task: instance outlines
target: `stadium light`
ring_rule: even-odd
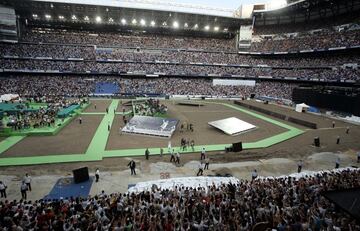
[[[146,25],[146,21],[143,19],[141,19],[140,22],[141,25],[144,26]]]
[[[77,20],[77,17],[74,15],[72,15],[71,19],[73,20]]]
[[[84,19],[85,21],[89,21],[89,17],[87,16],[85,16]]]
[[[227,32],[228,30],[228,28],[224,28],[224,31]]]
[[[214,31],[217,31],[215,32],[219,31],[219,27],[217,26],[215,26],[214,29]]]
[[[175,28],[179,28],[179,23],[176,21],[173,22],[173,27]]]
[[[211,28],[209,27],[211,26],[207,25],[203,28],[207,31]]]
[[[194,27],[194,29],[198,29],[198,24],[195,24]]]
[[[100,23],[102,20],[100,16],[96,16],[95,21],[98,23]]]
[[[155,21],[152,20],[150,24],[152,25],[150,26],[155,26],[156,25]]]
[[[188,23],[184,23],[184,28],[188,28]]]
[[[164,21],[162,24],[163,26],[167,26],[167,22]]]
[[[109,18],[108,20],[111,24],[112,23],[114,22],[113,18]]]
[[[51,15],[45,14],[45,18],[47,19],[51,19]]]
[[[37,17],[38,19],[38,15],[37,14],[33,14],[32,17],[36,19]]]
[[[57,17],[61,20],[65,19],[64,18],[64,16],[60,15]]]
[[[135,24],[133,25],[137,24],[137,20],[135,19],[133,19],[132,22],[132,24]]]
[[[126,25],[126,21],[123,17],[123,19],[121,19],[121,23],[124,25]]]

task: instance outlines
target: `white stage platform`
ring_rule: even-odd
[[[124,133],[133,134],[146,135],[170,138],[175,131],[178,123],[178,119],[164,118],[145,116],[140,116],[136,115],[120,130]]]
[[[256,126],[234,117],[224,119],[210,122],[207,123],[210,125],[220,130],[229,135],[234,136],[247,132],[256,128]]]

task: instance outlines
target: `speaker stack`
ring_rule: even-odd
[[[235,152],[239,152],[242,151],[242,142],[236,142],[238,143],[233,143],[232,148],[234,149],[231,151]]]
[[[89,172],[87,167],[82,167],[84,168],[75,169],[73,170],[73,174],[74,182],[76,183],[80,183],[86,181],[90,180],[89,179]]]
[[[316,147],[320,147],[320,138],[319,137],[315,137],[314,140],[314,144]]]

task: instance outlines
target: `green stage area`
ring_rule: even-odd
[[[90,105],[88,104],[83,104],[82,106],[78,105],[72,105],[62,110],[58,114],[58,118],[55,119],[54,125],[50,126],[44,126],[36,128],[31,127],[29,128],[24,128],[20,130],[15,130],[10,127],[6,127],[0,132],[0,136],[11,137],[13,136],[22,137],[33,135],[38,135],[42,136],[55,135],[63,128],[67,125],[79,114]],[[18,104],[0,104],[0,111],[2,108],[4,112],[14,110],[13,112],[15,113],[16,106],[13,105],[20,105]],[[30,108],[25,110],[37,110],[41,107],[47,107],[47,104],[39,103],[30,103]],[[9,121],[8,117],[4,117],[2,120],[5,125]],[[0,142],[0,150],[2,148]]]
[[[31,165],[39,164],[62,163],[89,161],[100,161],[104,158],[111,157],[130,157],[143,156],[146,147],[129,149],[110,150],[106,150],[106,147],[109,137],[108,125],[112,126],[114,120],[116,115],[121,115],[122,113],[116,111],[120,101],[117,99],[113,99],[108,107],[109,113],[99,112],[76,113],[78,114],[91,115],[91,114],[103,116],[101,121],[85,153],[79,154],[54,155],[40,156],[18,157],[5,157],[1,158],[1,154],[26,136],[18,136],[10,137],[0,142],[0,166]],[[243,143],[243,149],[253,149],[266,148],[297,136],[305,132],[302,130],[268,117],[248,110],[242,107],[233,104],[220,102],[206,101],[201,101],[202,104],[218,104],[236,111],[238,111],[280,127],[285,130],[285,132],[266,138],[252,142],[247,142]],[[195,152],[200,152],[203,147],[205,147],[207,151],[222,151],[232,144],[226,143],[225,144],[207,145],[203,145],[195,146]],[[151,155],[156,155],[160,154],[160,147],[149,148]],[[190,153],[194,152],[189,150],[187,151],[183,151],[180,153]],[[163,147],[164,151],[164,154],[167,154],[167,147]],[[127,114],[131,113],[131,110],[124,113]],[[179,149],[179,147],[175,147],[174,148]]]

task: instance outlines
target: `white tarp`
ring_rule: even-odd
[[[227,79],[213,79],[213,86],[219,85],[224,86],[250,86],[255,87],[256,83],[256,81],[254,80],[245,80]]]
[[[6,102],[14,100],[18,100],[19,99],[19,95],[17,94],[3,94],[5,95],[1,95],[0,98],[0,102]]]
[[[235,117],[231,117],[229,118],[228,118],[220,120],[208,122],[208,124],[220,130],[229,135],[233,136],[241,134],[256,128],[254,125],[239,119]]]
[[[194,188],[201,187],[207,188],[209,186],[214,185],[219,186],[222,184],[226,184],[230,183],[235,184],[239,183],[238,179],[234,177],[207,177],[204,176],[200,177],[185,177],[175,178],[160,180],[141,182],[137,183],[134,187],[129,188],[128,191],[130,193],[135,192],[150,191],[153,186],[154,185],[155,185],[159,188],[164,189],[173,189],[176,187],[174,186],[180,187],[184,186],[185,187],[190,187]]]
[[[304,103],[300,103],[302,104],[296,104],[296,106],[295,111],[300,112],[302,112],[307,111],[310,106],[309,106]]]

